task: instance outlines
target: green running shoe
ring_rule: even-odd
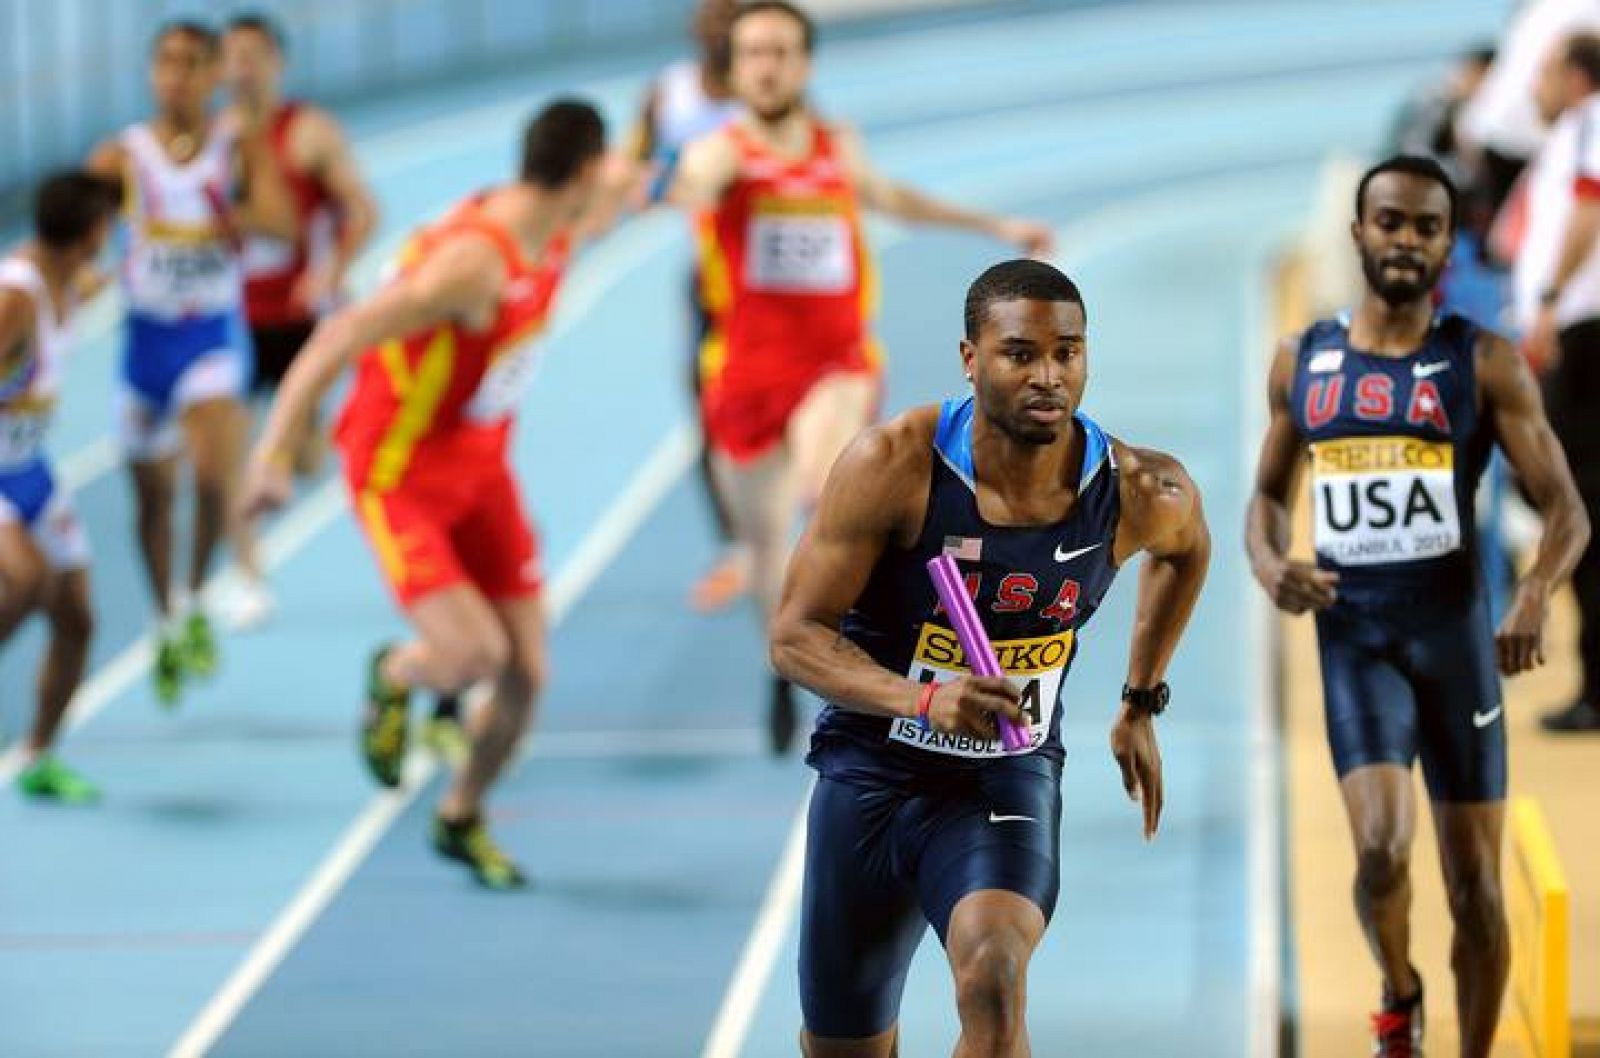
[[[32,799],[53,801],[70,805],[89,805],[98,802],[101,796],[99,789],[55,758],[47,754],[40,757],[16,777],[16,785],[23,794]]]
[[[470,755],[471,747],[470,740],[458,718],[436,715],[427,720],[422,733],[422,743],[450,768],[458,770],[464,766]]]
[[[218,663],[218,650],[209,620],[203,612],[195,611],[186,618],[183,626],[181,643],[182,651],[181,656],[185,673],[207,679],[215,673]]]
[[[382,676],[382,662],[393,647],[385,645],[374,651],[369,662],[365,709],[362,728],[362,752],[369,771],[380,785],[390,788],[399,787],[408,741],[409,690],[391,686]]]
[[[155,655],[152,662],[152,680],[157,701],[163,709],[170,710],[176,706],[181,693],[185,671],[184,650],[181,641],[160,634],[155,645]]]
[[[458,823],[451,823],[436,815],[433,824],[433,842],[436,850],[441,856],[467,864],[478,883],[489,889],[504,891],[524,888],[528,883],[526,877],[517,865],[504,854],[490,836],[480,816]]]

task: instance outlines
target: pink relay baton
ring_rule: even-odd
[[[972,599],[967,593],[956,561],[951,555],[942,554],[929,560],[926,565],[938,596],[945,610],[949,614],[962,649],[974,674],[987,677],[1005,677]],[[1009,752],[1028,748],[1031,742],[1028,731],[1003,715],[996,714],[996,720],[1002,746]]]

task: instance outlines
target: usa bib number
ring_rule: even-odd
[[[1312,444],[1316,552],[1343,567],[1428,560],[1456,551],[1461,545],[1461,531],[1456,500],[1452,445],[1448,442],[1395,436],[1346,438]]]
[[[1028,746],[1016,753],[1026,753],[1038,748],[1048,736],[1057,707],[1061,686],[1073,652],[1074,633],[1069,630],[1052,636],[993,642],[996,655],[1009,681],[1017,689],[1027,720]],[[919,682],[949,682],[971,673],[954,632],[939,625],[924,624],[907,676]],[[897,719],[890,728],[889,739],[932,752],[968,758],[994,758],[1009,755],[998,738],[987,739],[922,729],[915,720]]]

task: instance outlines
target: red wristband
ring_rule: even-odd
[[[917,705],[916,717],[919,727],[925,731],[930,729],[929,711],[931,707],[932,700],[940,685],[936,682],[930,681],[922,686]]]

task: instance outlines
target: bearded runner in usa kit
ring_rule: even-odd
[[[1431,296],[1451,247],[1458,198],[1448,175],[1431,159],[1397,156],[1371,168],[1359,185],[1353,229],[1366,286],[1353,315],[1317,323],[1278,350],[1269,381],[1270,420],[1248,517],[1247,542],[1254,573],[1279,608],[1293,614],[1315,610],[1328,734],[1358,857],[1354,894],[1359,917],[1384,979],[1382,1008],[1373,1018],[1375,1055],[1419,1055],[1423,1037],[1422,980],[1409,960],[1409,855],[1416,819],[1410,766],[1421,755],[1455,930],[1452,954],[1463,1056],[1488,1056],[1508,970],[1509,946],[1499,873],[1506,776],[1505,724],[1499,680],[1543,663],[1542,637],[1551,589],[1570,574],[1584,548],[1589,525],[1528,367],[1505,340],[1455,315],[1437,316]],[[1496,631],[1492,631],[1473,519],[1475,485],[1496,443],[1545,519],[1543,538]],[[1310,457],[1316,564],[1288,559],[1290,497],[1298,468]]]
[[[1162,807],[1162,769],[1152,720],[1169,698],[1163,676],[1200,592],[1209,559],[1209,538],[1196,488],[1176,459],[1116,441],[1079,409],[1087,375],[1086,313],[1076,285],[1047,263],[1019,259],[991,267],[968,289],[961,354],[974,394],[910,412],[857,438],[832,471],[816,514],[793,559],[773,634],[772,659],[778,671],[826,699],[807,758],[820,774],[810,806],[800,960],[804,1052],[813,1058],[896,1054],[898,1006],[912,955],[930,922],[944,945],[955,980],[961,1029],[956,1055],[1029,1054],[1024,1013],[1026,967],[1053,911],[1059,884],[1060,691],[1085,625],[1126,560],[1146,551],[1123,703],[1110,738],[1128,793],[1142,802],[1145,836],[1154,836]],[[974,677],[924,566],[941,553],[955,556],[1007,679]],[[998,714],[1026,728],[1030,743],[1019,752],[1004,751],[995,725]]]

